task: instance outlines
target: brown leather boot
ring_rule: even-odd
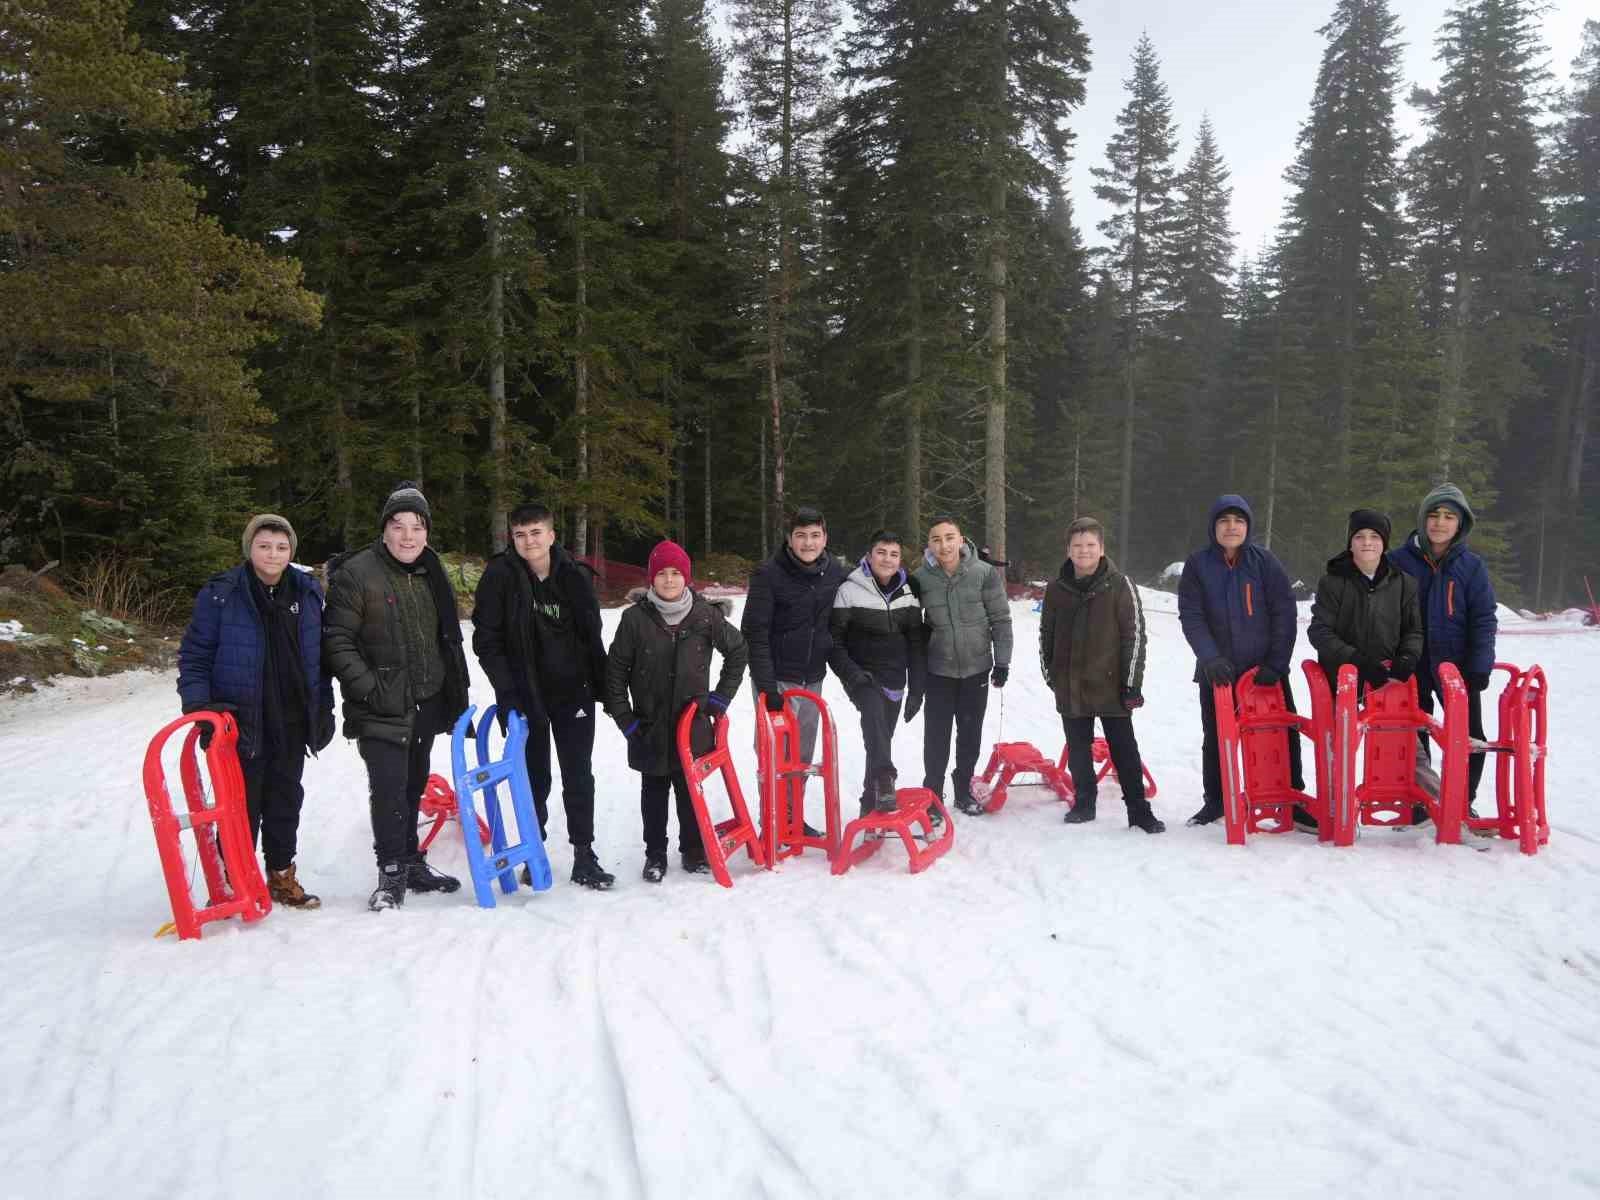
[[[295,908],[308,909],[320,908],[320,897],[305,891],[296,878],[296,866],[292,863],[281,871],[267,871],[267,878],[270,897],[273,903]]]

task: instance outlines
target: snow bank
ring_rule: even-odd
[[[619,882],[604,896],[565,884],[571,857],[559,802],[549,831],[557,888],[480,912],[465,896],[422,897],[379,917],[363,910],[373,879],[362,762],[342,738],[308,768],[299,870],[326,907],[215,930],[195,944],[150,937],[169,914],[137,774],[147,738],[178,711],[171,673],[63,680],[33,696],[0,700],[0,831],[9,867],[0,1000],[0,1150],[6,1195],[155,1197],[547,1194],[560,1197],[1049,1196],[1592,1196],[1599,1187],[1600,818],[1591,784],[1600,772],[1600,637],[1502,636],[1501,658],[1544,662],[1552,680],[1551,846],[1531,860],[1502,843],[1438,848],[1424,832],[1367,834],[1353,851],[1333,851],[1294,833],[1227,848],[1220,829],[1182,826],[1200,798],[1193,666],[1166,593],[1144,592],[1152,646],[1138,730],[1171,831],[1154,839],[1125,829],[1113,785],[1094,825],[1063,827],[1060,806],[1035,789],[1018,789],[1000,816],[960,820],[952,853],[915,878],[892,848],[838,880],[813,853],[760,876],[741,863],[732,892],[674,870],[660,887],[642,884],[637,777],[624,767],[621,734],[602,721],[596,749],[598,851]],[[1025,738],[1054,753],[1061,729],[1034,662],[1038,619],[1019,601],[1013,681],[992,699],[983,742]],[[854,717],[832,680],[847,805],[864,768]],[[895,752],[905,783],[920,775],[921,720],[901,729]],[[735,743],[746,794],[755,795],[746,693]],[[463,868],[454,827],[432,856],[447,871]]]

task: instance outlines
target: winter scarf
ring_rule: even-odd
[[[661,598],[652,587],[647,593],[647,598],[660,614],[664,622],[669,628],[677,626],[689,612],[694,600],[692,592],[686,587],[677,600],[669,602]]]
[[[286,750],[305,744],[309,733],[307,726],[308,696],[301,656],[298,603],[294,590],[286,578],[269,587],[251,570],[248,574],[251,599],[261,617],[265,635],[264,692],[263,716],[264,745]]]

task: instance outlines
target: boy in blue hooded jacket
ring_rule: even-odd
[[[1213,688],[1217,683],[1230,683],[1249,670],[1257,667],[1256,683],[1281,686],[1289,711],[1296,711],[1288,677],[1296,633],[1297,612],[1290,582],[1282,564],[1269,550],[1248,541],[1254,515],[1244,497],[1226,493],[1213,504],[1209,515],[1208,546],[1192,553],[1185,562],[1179,588],[1179,621],[1197,660],[1194,678],[1198,685],[1203,731],[1203,805],[1187,823],[1206,825],[1223,816],[1221,776]],[[1288,732],[1292,787],[1303,789],[1299,737]]]
[[[1482,697],[1494,667],[1498,604],[1483,560],[1467,547],[1466,541],[1475,517],[1461,489],[1448,481],[1430,490],[1419,508],[1418,527],[1390,557],[1392,564],[1416,578],[1424,632],[1423,660],[1417,674],[1419,703],[1426,712],[1433,713],[1439,666],[1448,661],[1459,669],[1469,693],[1469,732],[1474,739],[1483,739]],[[1485,764],[1484,752],[1472,753],[1469,762],[1469,802],[1475,799]],[[1430,741],[1425,733],[1418,738],[1426,755]]]

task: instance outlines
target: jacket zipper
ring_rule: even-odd
[[[1454,591],[1454,579],[1447,581],[1447,616],[1453,617],[1454,613],[1453,597]]]
[[[1246,611],[1248,616],[1253,616],[1252,586],[1250,581],[1246,581],[1244,591]]]

